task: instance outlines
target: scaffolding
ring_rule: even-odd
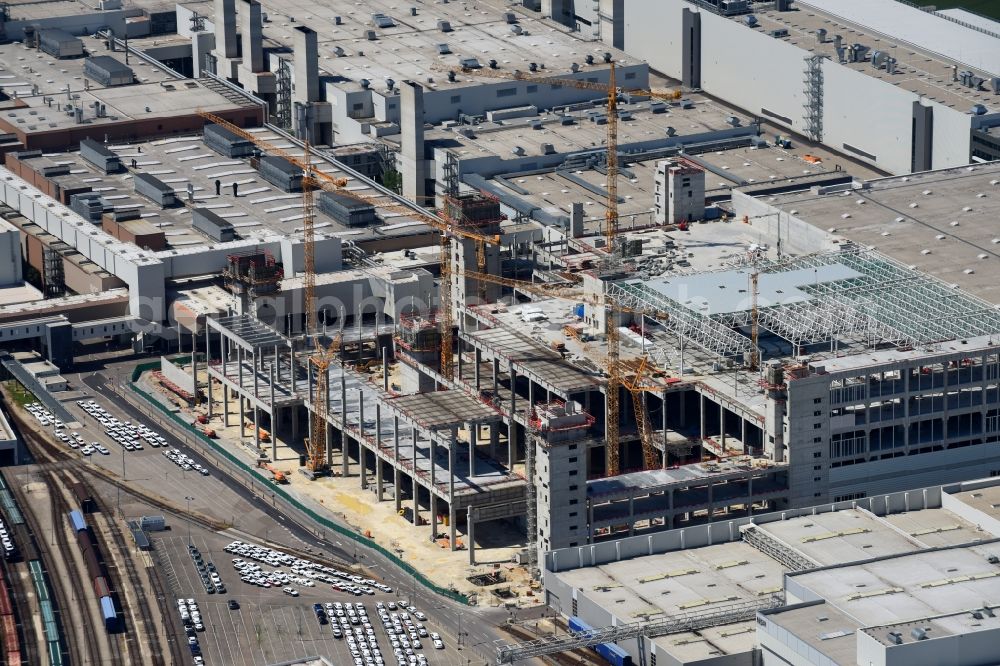
[[[409,352],[430,352],[438,350],[440,346],[440,332],[438,326],[436,310],[426,314],[414,313],[403,314],[400,318],[394,338],[398,345],[403,349]]]
[[[226,289],[240,300],[242,312],[256,315],[256,305],[259,297],[273,295],[278,292],[283,275],[283,270],[276,262],[271,252],[254,250],[247,252],[228,255],[223,273]]]
[[[43,247],[43,268],[42,281],[46,298],[52,298],[62,296],[65,292],[65,287],[63,257],[58,251],[47,246]]]
[[[276,101],[274,113],[275,125],[288,132],[292,129],[292,86],[290,61],[281,57],[278,65],[276,79]]]
[[[452,225],[478,229],[482,234],[484,229],[498,226],[503,219],[498,198],[478,193],[463,193],[445,196],[443,214]]]
[[[806,66],[804,74],[804,90],[806,101],[804,105],[805,111],[805,125],[806,133],[811,140],[821,143],[823,136],[823,108],[824,92],[823,61],[827,57],[821,53],[805,57]]]

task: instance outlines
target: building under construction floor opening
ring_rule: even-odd
[[[227,289],[240,299],[242,311],[246,313],[255,309],[255,303],[259,297],[277,293],[283,276],[283,270],[268,251],[252,251],[244,253],[232,254],[227,257],[227,262],[223,274]]]

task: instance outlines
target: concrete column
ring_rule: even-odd
[[[318,49],[317,32],[305,26],[296,26],[293,31],[294,65],[294,92],[293,101],[303,103],[310,103],[320,101],[318,70]]]
[[[492,369],[493,389],[494,395],[498,394],[499,388],[498,384],[499,370],[499,358],[494,357],[492,361]]]
[[[237,345],[237,357],[238,371],[237,375],[238,381],[238,386],[241,394],[242,394],[243,384],[243,371],[244,351],[242,346]],[[241,411],[241,421],[242,419],[242,409]]]
[[[253,348],[251,351],[252,368],[253,374],[254,398],[259,398],[259,379],[258,356],[257,349]]]
[[[668,454],[667,413],[667,393],[665,389],[661,396],[662,401],[661,404],[663,455],[662,458],[662,468],[666,469],[668,465]]]
[[[224,426],[228,427],[230,425],[229,412],[229,389],[224,382],[222,386],[223,404],[223,418]]]
[[[270,412],[272,416],[271,431],[271,459],[276,460],[276,435],[277,427],[276,427],[278,411],[275,406],[275,392],[276,370],[273,365],[270,370]]]
[[[242,56],[243,66],[255,74],[264,71],[261,5],[257,0],[242,0],[240,11],[240,17],[242,45]]]
[[[475,476],[475,465],[478,436],[479,423],[471,423],[469,430],[470,434],[468,452],[469,450],[469,476],[471,477]]]
[[[423,202],[426,194],[425,182],[428,175],[425,156],[423,88],[415,81],[403,81],[400,85],[400,102],[401,158],[403,189],[403,196],[412,201]]]
[[[418,497],[419,493],[418,491],[417,460],[417,448],[418,434],[415,426],[411,426],[412,458],[413,511],[413,522],[414,526],[418,526],[418,514],[419,508]]]
[[[358,393],[359,401],[359,433],[358,444],[360,471],[361,485],[361,489],[367,489],[367,485],[366,450],[364,437],[365,433],[364,427],[364,393],[360,389]]]
[[[482,355],[481,350],[477,347],[474,351],[474,360],[475,364],[474,371],[474,379],[477,392],[481,390],[481,371]]]
[[[349,459],[348,455],[349,441],[346,431],[347,411],[346,375],[342,369],[340,374],[341,392],[341,442],[342,464],[342,476],[346,478],[349,474]]]
[[[260,436],[259,415],[259,411],[257,406],[253,404],[253,422],[254,434],[255,450],[259,451],[260,447]]]
[[[293,441],[297,441],[299,434],[299,410],[297,406],[290,407],[291,415],[291,438]]]
[[[244,399],[241,394],[237,393],[238,409],[237,417],[240,427],[240,435],[241,439],[245,437],[245,416]]]
[[[388,356],[388,345],[382,347],[381,351],[382,361],[383,389],[388,392],[390,387],[389,377]]]
[[[376,494],[378,503],[383,500],[383,467],[380,454],[382,434],[381,413],[381,403],[376,400],[375,407],[375,416],[376,426],[375,441],[376,445],[374,450],[376,478]]]
[[[725,408],[720,402],[719,407],[720,415],[719,419],[720,437],[720,450],[724,458],[726,451],[726,443],[725,420]]]
[[[393,473],[393,478],[395,502],[395,507],[397,514],[401,508],[400,481],[400,471],[399,466],[400,462],[399,443],[399,419],[398,415],[393,415],[393,444],[394,450]]]
[[[516,391],[516,373],[511,365],[509,369],[510,385],[510,390],[511,394],[510,399],[510,404],[511,418],[513,419],[514,415],[516,412],[516,402],[517,398]]]
[[[211,352],[209,330],[208,324],[206,319],[205,332],[206,366],[206,388],[208,408],[208,417],[213,418],[213,399],[212,380],[209,372]]]
[[[216,44],[216,53],[225,58],[238,58],[238,53],[235,0],[214,0],[214,15],[213,20],[215,28]]]
[[[517,424],[512,418],[508,425],[508,467],[512,469],[516,462],[517,446]]]
[[[430,475],[429,502],[431,517],[430,523],[431,531],[431,541],[436,540],[438,519],[437,512],[437,498],[435,493],[436,487],[436,466],[435,462],[436,452],[436,445],[433,434],[431,434],[429,445]]]
[[[476,564],[475,559],[474,522],[473,517],[473,507],[469,506],[467,510],[467,544],[466,544],[469,554],[469,563],[472,567]]]
[[[455,452],[457,444],[457,427],[451,427],[448,453],[449,459],[449,489],[448,493],[449,511],[449,538],[451,550],[455,550],[456,535],[455,520],[456,515],[455,508]]]
[[[499,424],[495,422],[489,425],[490,433],[490,457],[494,459],[496,458],[496,449],[499,437]]]

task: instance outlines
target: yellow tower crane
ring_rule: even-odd
[[[651,364],[647,357],[643,357],[634,373],[616,355],[614,371],[609,366],[606,399],[607,413],[606,420],[609,432],[612,422],[618,429],[620,416],[615,412],[616,418],[612,417],[611,407],[618,408],[619,400],[612,400],[612,389],[616,392],[623,386],[632,394],[643,453],[645,468],[650,469],[659,467],[646,411],[641,399],[642,393],[663,388],[653,383],[646,383],[644,377]],[[600,296],[581,292],[577,285],[529,282],[485,274],[467,273],[467,277],[516,289],[531,294],[580,302],[605,309],[609,330],[613,325],[617,334],[616,315],[624,313],[647,317],[663,322],[670,317],[667,313],[658,310],[629,307],[615,300],[607,293]],[[609,433],[606,444],[606,468],[608,477],[620,474],[620,451],[611,449],[612,441]],[[617,386],[612,386],[612,376],[619,378]],[[620,445],[620,433],[616,432],[617,440]]]
[[[512,72],[487,68],[463,69],[462,73],[481,77],[522,81],[558,87],[570,87],[600,91],[606,95],[607,121],[606,157],[607,179],[607,195],[605,221],[603,229],[607,252],[614,257],[619,233],[618,194],[618,95],[624,93],[643,95],[659,99],[676,100],[683,94],[676,90],[662,92],[640,89],[622,90],[617,87],[615,62],[610,62],[608,84],[565,77],[539,76],[516,70]],[[620,364],[620,338],[616,315],[609,310],[606,321],[607,353],[606,362],[608,373],[607,396],[607,446],[606,465],[610,474],[617,474],[620,469],[620,450],[619,395],[623,382]]]

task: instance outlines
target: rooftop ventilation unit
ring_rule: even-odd
[[[827,34],[827,30],[824,28],[820,28],[816,30],[816,34],[817,42],[821,44],[826,43]]]
[[[492,69],[498,69],[498,64],[497,60],[493,59],[490,59],[488,63],[489,68]]]
[[[592,54],[588,54],[585,58],[585,63],[589,65],[593,65],[595,61],[594,57]]]
[[[990,80],[991,87],[994,94],[1000,94],[1000,77],[992,77]]]
[[[549,143],[542,143],[540,147],[543,155],[551,155],[556,153],[556,151],[553,144]]]
[[[896,645],[900,645],[903,642],[901,634],[898,632],[888,632],[886,637],[889,642]]]
[[[341,57],[345,55],[345,51],[342,47],[338,46],[337,46],[335,47],[334,47],[333,51],[336,56]]]
[[[418,11],[417,7],[413,6],[412,5],[409,9],[411,17],[412,16],[416,16],[418,12]]]
[[[374,41],[377,39],[377,35],[375,31],[373,30],[368,30],[366,31],[365,32],[365,36],[368,41]]]
[[[446,20],[437,20],[437,27],[439,31],[446,33],[452,32],[452,28],[450,22]]]
[[[386,88],[388,92],[392,92],[394,89],[396,84],[395,80],[389,77],[385,77],[385,82]]]
[[[603,55],[603,61],[606,63],[611,63],[612,61],[612,54],[609,52],[605,52]]]
[[[453,71],[449,70],[447,74],[447,80],[450,82],[455,82],[456,80],[456,73]]]
[[[335,15],[334,20],[335,25],[342,25],[342,17],[340,16],[336,16]]]
[[[517,23],[517,16],[512,12],[506,12],[503,16],[504,20],[509,24],[513,24]]]
[[[440,55],[445,55],[451,53],[451,49],[447,43],[440,43],[436,46]]]
[[[571,116],[562,116],[560,119],[560,124],[563,126],[567,126],[575,124],[575,119]]]
[[[753,15],[748,15],[743,17],[743,21],[745,25],[752,28],[757,26],[758,22],[757,18]]]
[[[769,35],[774,38],[781,38],[788,37],[789,31],[785,28],[779,28],[770,31]]]
[[[370,86],[370,80],[366,79],[361,79],[360,84],[363,90],[364,89],[368,89]]]
[[[987,110],[985,106],[981,104],[977,104],[970,108],[970,114],[975,115],[983,115],[987,113]]]
[[[379,28],[390,28],[396,26],[392,18],[384,14],[380,13],[372,14],[372,20],[375,26]]]
[[[529,71],[533,72],[537,72],[538,70],[538,65],[536,62],[533,62],[529,63]]]
[[[524,148],[521,146],[514,146],[512,150],[512,153],[517,156],[524,156],[526,152]]]
[[[733,127],[739,127],[741,123],[740,119],[735,116],[731,116],[727,118],[727,124]]]
[[[476,57],[465,57],[459,59],[459,65],[464,69],[477,69],[481,68],[481,65]]]
[[[523,33],[523,30],[521,26],[517,24],[514,24],[510,26],[510,28],[511,32],[516,35],[519,35]]]
[[[669,126],[665,128],[665,132],[668,137],[672,137],[676,135],[676,130],[673,126]]]
[[[571,72],[575,73],[579,72],[580,68],[579,64],[575,62],[570,65]]]

